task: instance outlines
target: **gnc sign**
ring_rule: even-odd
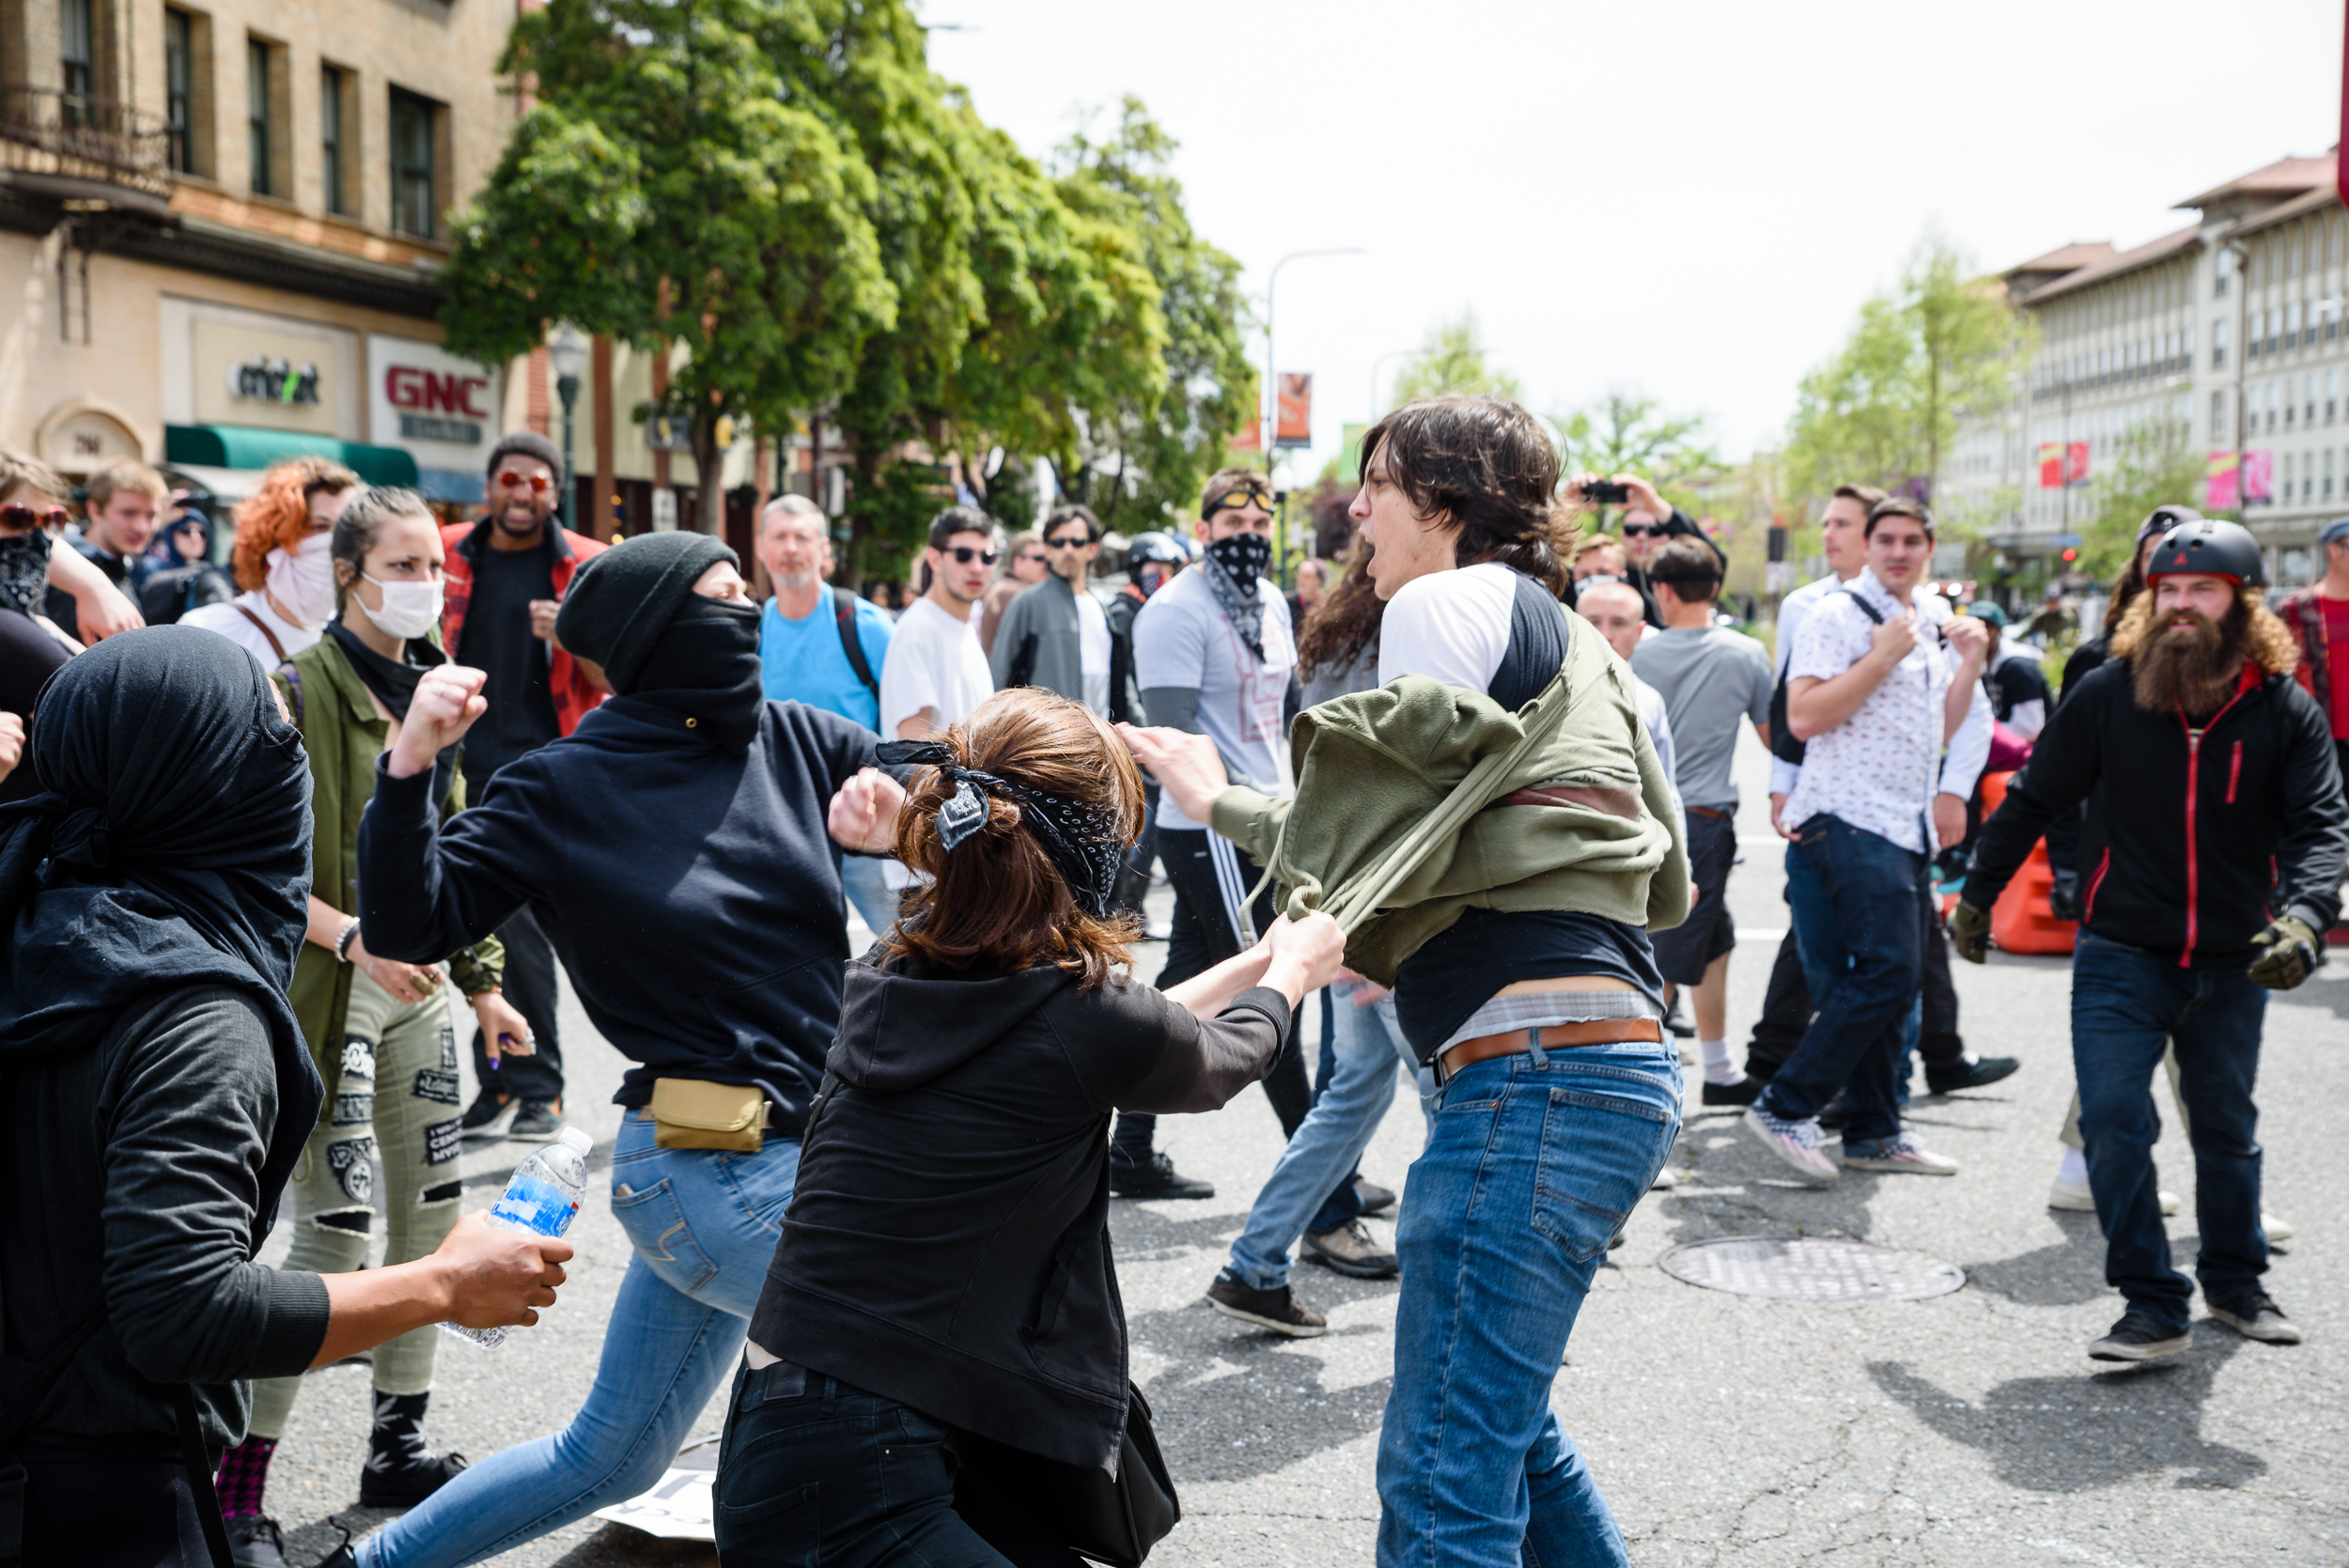
[[[488,450],[501,433],[503,409],[498,372],[445,353],[436,344],[373,334],[367,338],[367,375],[372,441],[409,448],[422,468],[444,470],[453,475],[476,475]]]
[[[442,372],[411,365],[393,365],[384,371],[384,391],[391,407],[418,414],[445,413],[477,419],[490,418],[490,411],[477,401],[490,384],[486,375]]]

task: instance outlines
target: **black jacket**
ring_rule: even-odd
[[[1244,991],[1213,1021],[1202,1022],[1149,986],[1115,978],[1088,992],[1059,969],[959,973],[862,961],[849,967],[839,1037],[828,1059],[827,1093],[803,1151],[791,1203],[749,1335],[769,1351],[980,1435],[1075,1466],[1108,1467],[1119,1451],[1128,1394],[1126,1327],[1108,1237],[1108,1130],[1113,1110],[1176,1112],[1213,1110],[1257,1079],[1280,1050],[1291,1018],[1287,1001],[1268,988]]]
[[[1129,583],[1114,595],[1104,611],[1112,641],[1108,719],[1112,722],[1146,723],[1146,719],[1136,676],[1132,640],[1133,620],[1147,598],[1138,587]]]
[[[2349,862],[2349,813],[2326,718],[2292,677],[2247,671],[2245,683],[2198,734],[2177,713],[2152,714],[2136,706],[2130,664],[2118,659],[2073,681],[1998,812],[1984,825],[1966,880],[1966,902],[1988,909],[2050,822],[2084,800],[2088,806],[2079,856],[2083,924],[2091,933],[2192,967],[2240,968],[2253,956],[2249,941],[2279,915],[2292,912],[2321,933],[2338,917],[2344,864]]]
[[[780,1130],[797,1137],[837,1023],[842,969],[849,955],[840,882],[824,826],[830,796],[874,757],[877,736],[843,718],[796,702],[763,702],[757,736],[740,758],[701,737],[683,716],[654,704],[620,696],[589,712],[574,732],[500,768],[478,801],[440,827],[429,774],[397,781],[382,767],[359,834],[359,909],[369,951],[421,963],[477,941],[526,903],[546,928],[597,1030],[634,1063],[614,1100],[629,1107],[648,1104],[656,1078],[674,1077],[767,1088]]]

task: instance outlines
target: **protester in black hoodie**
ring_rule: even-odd
[[[899,810],[895,787],[866,781],[835,801],[832,823],[845,844],[893,847],[932,882],[910,893],[897,930],[849,970],[847,998],[793,1203],[762,1294],[728,1420],[717,1489],[718,1547],[728,1564],[1074,1563],[1076,1559],[1010,1496],[957,1474],[941,1445],[962,1433],[1073,1467],[1114,1470],[1129,1413],[1126,1329],[1108,1237],[1108,1133],[1113,1110],[1210,1111],[1256,1079],[1281,1050],[1295,1004],[1333,974],[1343,940],[1328,915],[1276,924],[1255,947],[1164,993],[1112,973],[1134,930],[1110,903],[1121,855],[1143,822],[1141,778],[1126,748],[1081,706],[1034,689],[1001,692],[938,740],[881,752],[933,766]]]
[[[253,1259],[318,1114],[322,1089],[286,994],[305,926],[310,871],[310,778],[298,734],[282,717],[260,665],[223,638],[172,626],[115,636],[68,663],[51,682],[34,723],[41,794],[0,811],[0,1259],[6,1259],[0,1364],[0,1560],[47,1564],[196,1562],[228,1555],[209,1480],[214,1455],[244,1437],[251,1378],[300,1374],[448,1317],[476,1327],[526,1323],[553,1298],[570,1246],[462,1221],[430,1258],[334,1276],[261,1266]]]
[[[556,636],[617,694],[587,714],[575,731],[501,768],[476,803],[440,825],[432,787],[432,760],[487,709],[481,671],[443,664],[422,677],[359,834],[361,917],[372,952],[410,962],[479,939],[526,904],[549,933],[591,1020],[634,1063],[614,1099],[629,1110],[612,1157],[613,1211],[634,1244],[591,1394],[567,1430],[481,1461],[357,1549],[361,1564],[459,1563],[492,1556],[643,1490],[660,1477],[738,1356],[798,1168],[801,1129],[836,1026],[847,942],[840,881],[824,832],[826,802],[873,759],[877,736],[831,711],[762,697],[757,623],[732,551],[708,536],[680,532],[633,537],[582,566],[559,611]],[[759,1139],[756,1150],[663,1145],[651,1110],[660,1082],[723,1103],[731,1091]]]

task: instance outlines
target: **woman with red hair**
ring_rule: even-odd
[[[216,632],[241,645],[271,671],[317,643],[337,608],[329,541],[335,516],[361,483],[355,472],[329,458],[305,456],[278,461],[266,470],[255,493],[236,506],[232,570],[241,593],[234,599],[188,611],[180,623]]]

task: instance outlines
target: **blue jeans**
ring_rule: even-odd
[[[1361,983],[1341,981],[1330,987],[1328,1007],[1335,1021],[1334,1067],[1327,1085],[1285,1147],[1272,1173],[1252,1207],[1247,1225],[1231,1249],[1231,1273],[1252,1289],[1276,1289],[1286,1283],[1290,1270],[1289,1248],[1326,1214],[1332,1184],[1347,1177],[1393,1101],[1399,1066],[1408,1073],[1417,1065],[1395,1020],[1392,995],[1363,1008],[1353,1003]]]
[[[1380,1434],[1377,1475],[1382,1506],[1377,1555],[1380,1568],[1623,1565],[1627,1561],[1619,1529],[1587,1466],[1558,1422],[1549,1397],[1573,1324],[1610,1241],[1660,1170],[1679,1128],[1682,1084],[1676,1051],[1664,1045],[1628,1043],[1499,1057],[1464,1068],[1439,1094],[1429,1145],[1410,1170],[1396,1238],[1402,1268],[1392,1388]]]
[[[658,1148],[652,1121],[630,1110],[614,1147],[613,1208],[634,1249],[607,1327],[596,1382],[583,1406],[562,1432],[506,1450],[469,1468],[358,1547],[360,1568],[455,1568],[496,1555],[649,1488],[669,1467],[701,1412],[737,1362],[776,1246],[800,1160],[800,1141],[770,1138],[757,1154]]]
[[[886,935],[894,922],[900,895],[886,886],[883,867],[889,862],[877,857],[835,853],[840,864],[842,884],[847,899],[877,938]]]
[[[1819,1006],[1851,967],[1851,954],[1843,939],[1831,900],[1808,861],[1797,856],[1791,844],[1786,853],[1786,897],[1792,912],[1798,955],[1814,1009]],[[1894,1068],[1894,1097],[1896,1105],[1906,1106],[1910,1092],[1910,1063],[1920,1038],[1924,1011],[1921,978],[1919,994],[1903,1024],[1902,1039]],[[1927,921],[1932,922],[1938,915],[1928,892]]]
[[[2200,1250],[2196,1268],[2206,1301],[2227,1306],[2257,1292],[2267,1266],[2267,1244],[2261,1222],[2262,1156],[2253,1095],[2267,993],[2240,970],[2191,970],[2082,931],[2076,944],[2072,998],[2073,1046],[2092,1194],[2108,1247],[2106,1279],[2137,1309],[2182,1333],[2188,1322],[2192,1285],[2172,1265],[2151,1156],[2160,1127],[2150,1088],[2166,1046],[2175,1047],[2178,1093],[2195,1158]]]
[[[1829,815],[1815,815],[1799,825],[1787,853],[1790,897],[1807,970],[1815,946],[1828,961],[1819,965],[1830,984],[1800,1045],[1755,1101],[1757,1109],[1792,1121],[1814,1117],[1839,1089],[1847,1089],[1852,1114],[1843,1133],[1846,1147],[1873,1145],[1900,1132],[1894,1080],[1906,1022],[1921,999],[1926,929],[1927,858]],[[1839,976],[1833,973],[1829,940],[1839,939],[1850,966]]]

